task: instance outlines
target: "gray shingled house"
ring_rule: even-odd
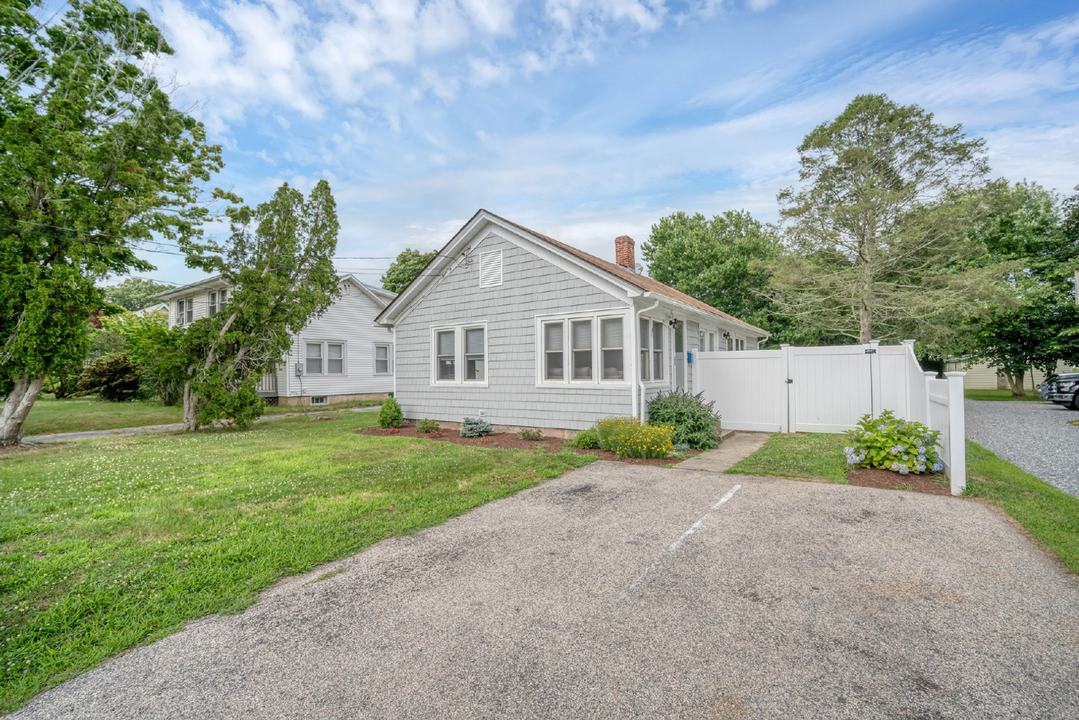
[[[483,417],[494,425],[580,430],[609,415],[631,415],[646,419],[648,401],[661,391],[677,388],[693,391],[693,351],[753,350],[768,333],[645,276],[634,262],[634,241],[625,235],[615,240],[616,263],[607,262],[481,209],[464,225],[413,282],[378,315],[375,322],[393,330],[395,354],[394,391],[406,418],[460,422],[463,417]]]

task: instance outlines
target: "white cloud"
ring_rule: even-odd
[[[510,69],[504,65],[495,65],[485,58],[470,58],[469,63],[471,70],[471,80],[473,84],[483,87],[498,83],[499,84],[507,82],[510,76]]]

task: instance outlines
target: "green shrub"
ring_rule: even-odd
[[[660,393],[650,402],[648,409],[650,422],[659,425],[674,426],[674,443],[680,445],[685,444],[694,449],[707,450],[717,447],[720,443],[720,417],[714,410],[715,401],[707,402],[702,399],[701,394],[693,395],[677,389],[668,393]]]
[[[930,430],[920,423],[907,421],[896,417],[891,411],[885,410],[876,420],[868,414],[862,417],[856,428],[845,433],[852,445],[844,448],[848,465],[892,470],[904,475],[910,473],[939,472],[944,469],[939,453],[939,432]]]
[[[460,432],[460,437],[481,437],[493,434],[493,429],[489,422],[476,418],[469,418],[464,418]]]
[[[518,437],[523,440],[534,441],[543,440],[543,434],[539,429],[523,428],[518,433]]]
[[[440,431],[440,424],[436,421],[424,418],[418,422],[416,428],[418,433],[423,434],[427,434]]]
[[[673,440],[674,427],[664,425],[643,425],[636,418],[625,417],[601,419],[596,426],[600,447],[605,450],[611,451],[621,456],[643,458],[664,458],[674,452]]]
[[[400,406],[394,397],[392,396],[383,401],[379,415],[378,422],[380,427],[385,428],[395,428],[400,427],[403,421],[403,415]]]
[[[140,375],[137,367],[126,353],[115,353],[98,358],[84,368],[78,380],[78,394],[83,395],[97,394],[103,400],[117,402],[133,400],[139,391],[140,383]]]
[[[578,433],[571,444],[576,447],[583,449],[600,449],[599,434],[595,428],[590,428]]]

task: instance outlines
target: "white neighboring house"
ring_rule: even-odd
[[[274,372],[263,376],[258,385],[258,392],[272,405],[316,405],[386,397],[394,391],[394,357],[392,332],[374,324],[374,318],[395,298],[395,294],[362,282],[350,274],[339,274],[342,294],[323,314],[311,320],[303,330],[294,337],[289,350]],[[168,290],[157,295],[167,303],[170,328],[187,325],[201,318],[211,316],[226,309],[231,288],[218,275],[205,280]]]
[[[140,309],[132,312],[135,316],[140,317],[152,312],[159,312],[165,314],[169,313],[169,307],[168,303],[161,302]]]

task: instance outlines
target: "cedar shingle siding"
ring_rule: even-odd
[[[472,264],[458,264],[412,307],[396,328],[397,392],[405,417],[459,422],[465,416],[476,417],[482,409],[489,423],[557,428],[585,429],[604,416],[631,414],[631,390],[629,385],[558,388],[536,387],[536,355],[535,318],[542,315],[603,309],[625,309],[627,304],[491,232],[471,249]],[[488,330],[487,387],[471,387],[466,384],[443,386],[431,384],[431,327],[485,322]],[[502,249],[503,284],[489,288],[479,288],[479,254]],[[627,355],[630,325],[626,323]]]

